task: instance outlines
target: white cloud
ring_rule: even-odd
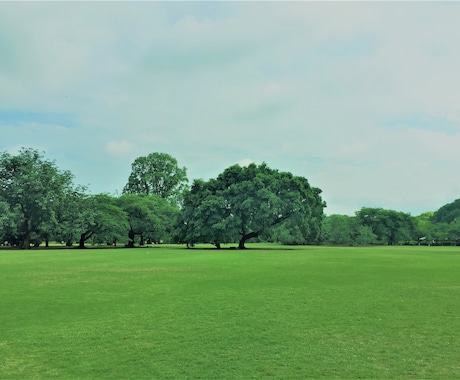
[[[188,168],[190,178],[215,176],[232,163],[248,163],[246,157],[307,177],[312,185],[320,187],[329,206],[327,212],[352,213],[364,205],[378,205],[415,213],[434,209],[458,197],[460,183],[454,174],[460,162],[456,152],[460,137],[460,72],[460,52],[457,48],[460,32],[457,19],[460,4],[452,2],[283,2],[223,3],[193,2],[21,3],[0,3],[0,45],[4,53],[0,65],[0,151],[12,146],[41,146],[64,168],[75,172],[77,181],[90,184],[98,191],[122,189],[134,157],[156,151],[170,153]],[[72,128],[59,129],[49,126],[14,126],[2,120],[2,110],[70,115]],[[119,180],[112,174],[122,170]]]
[[[239,160],[237,164],[241,166],[242,167],[246,167],[255,162],[251,159],[247,158],[245,159]]]
[[[111,141],[106,144],[106,150],[109,154],[116,155],[126,155],[132,151],[134,147],[135,146],[131,143],[127,141]]]

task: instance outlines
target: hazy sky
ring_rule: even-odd
[[[313,186],[321,188],[327,205],[326,213],[352,214],[364,206],[389,208],[417,215],[425,211],[433,211],[460,196],[460,2],[51,2],[0,2],[0,151],[16,152],[22,146],[40,149],[62,169],[70,170],[75,176],[75,183],[89,186],[91,193],[121,191],[129,176],[132,162],[136,157],[154,152],[169,153],[188,169],[188,179],[215,177],[231,164],[264,161],[271,167],[306,177]]]

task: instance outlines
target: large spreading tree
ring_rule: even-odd
[[[136,158],[132,164],[132,171],[129,177],[128,181],[123,190],[123,194],[135,194],[156,195],[167,200],[172,204],[176,204],[180,203],[183,190],[187,187],[188,180],[185,167],[179,167],[177,160],[169,154],[156,152],[148,155]]]
[[[245,243],[250,239],[265,236],[273,229],[283,226],[285,234],[293,233],[302,244],[315,241],[320,237],[321,221],[325,204],[320,195],[322,190],[310,186],[306,178],[272,169],[264,163],[260,165],[252,164],[246,167],[235,165],[228,168],[215,179],[207,181],[195,180],[190,190],[185,193],[180,220],[180,241],[191,245],[200,242],[212,243],[219,249],[222,243],[237,242],[240,249],[245,248]]]

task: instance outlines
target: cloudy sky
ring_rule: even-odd
[[[88,185],[91,192],[119,193],[127,181],[132,160],[155,151],[169,153],[188,169],[188,179],[215,177],[231,164],[264,161],[271,167],[306,177],[313,186],[321,188],[328,206],[325,213],[353,214],[363,206],[390,208],[415,215],[433,210],[460,197],[460,2],[63,2],[0,2],[0,151],[16,152],[22,146],[40,149],[62,169],[71,170],[78,184]]]

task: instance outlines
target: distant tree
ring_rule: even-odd
[[[369,226],[362,225],[356,217],[352,216],[333,214],[334,215],[326,216],[323,220],[322,232],[323,240],[327,243],[345,245],[362,245],[375,244],[377,241],[377,237]]]
[[[433,222],[433,216],[434,212],[426,212],[414,217],[415,233],[415,237],[418,243],[431,244],[436,238],[435,225]]]
[[[402,242],[408,241],[413,238],[415,229],[412,217],[408,214],[401,212],[379,208],[367,208],[365,207],[356,213],[357,219],[361,225],[369,227],[376,236],[379,242],[384,244],[393,245]]]
[[[460,198],[450,203],[444,205],[434,212],[430,220],[432,224],[432,233],[434,237],[433,240],[435,244],[450,245],[460,245]]]
[[[147,156],[143,156],[136,158],[132,165],[132,171],[129,177],[128,181],[123,190],[123,194],[135,194],[156,195],[167,200],[172,204],[177,204],[181,202],[182,192],[187,186],[187,181],[186,168],[179,167],[176,159],[170,155],[165,153],[152,153]]]
[[[0,199],[0,243],[2,243],[6,241],[7,240],[7,236],[12,234],[8,234],[8,229],[12,229],[10,228],[13,227],[13,214],[10,210],[9,204],[5,202]]]
[[[377,236],[373,233],[371,228],[369,226],[361,225],[357,223],[356,219],[354,219],[355,223],[356,233],[355,231],[354,242],[357,245],[364,245],[375,244],[379,241],[378,240]]]
[[[39,235],[41,226],[45,223],[52,225],[56,224],[57,210],[62,199],[66,194],[73,191],[72,174],[68,171],[59,171],[54,162],[46,160],[36,149],[24,148],[15,156],[4,151],[0,156],[0,198],[9,205],[9,212],[13,213],[15,225],[15,236],[13,236],[22,248],[30,248],[32,234]]]
[[[450,203],[444,205],[437,210],[433,215],[432,219],[433,223],[451,223],[456,219],[460,217],[460,199],[456,199],[456,200]]]
[[[324,218],[322,228],[323,238],[326,242],[334,244],[349,245],[353,245],[355,242],[356,224],[353,218],[346,215],[333,214],[328,216]]]
[[[247,240],[261,236],[283,224],[286,231],[298,234],[301,230],[302,243],[317,241],[320,234],[322,213],[325,205],[320,196],[321,190],[310,186],[306,178],[294,176],[290,173],[271,169],[264,163],[260,165],[252,164],[246,167],[235,165],[228,168],[215,179],[207,181],[199,180],[195,181],[190,191],[185,194],[183,207],[181,211],[181,237],[184,242],[189,243],[204,242],[211,243],[219,248],[222,243],[238,241],[238,248],[243,249]],[[295,223],[287,224],[287,220],[295,220]]]
[[[129,228],[128,215],[118,204],[118,199],[106,194],[98,194],[90,196],[86,201],[85,210],[89,210],[92,212],[86,213],[86,222],[78,226],[75,231],[79,234],[79,248],[85,248],[85,242],[91,239],[95,243],[107,243],[116,244],[117,241],[125,241]]]
[[[128,247],[134,247],[136,237],[139,237],[139,244],[143,245],[146,241],[159,242],[165,239],[171,233],[170,228],[175,223],[175,215],[179,210],[170,205],[167,200],[156,195],[130,194],[125,194],[118,199],[118,203],[128,216]]]
[[[90,200],[92,198],[86,192],[86,187],[77,187],[74,191],[66,194],[61,203],[57,213],[57,224],[53,226],[47,226],[55,240],[64,242],[68,246],[72,246],[73,242],[80,240],[81,235],[94,221],[96,209]]]

